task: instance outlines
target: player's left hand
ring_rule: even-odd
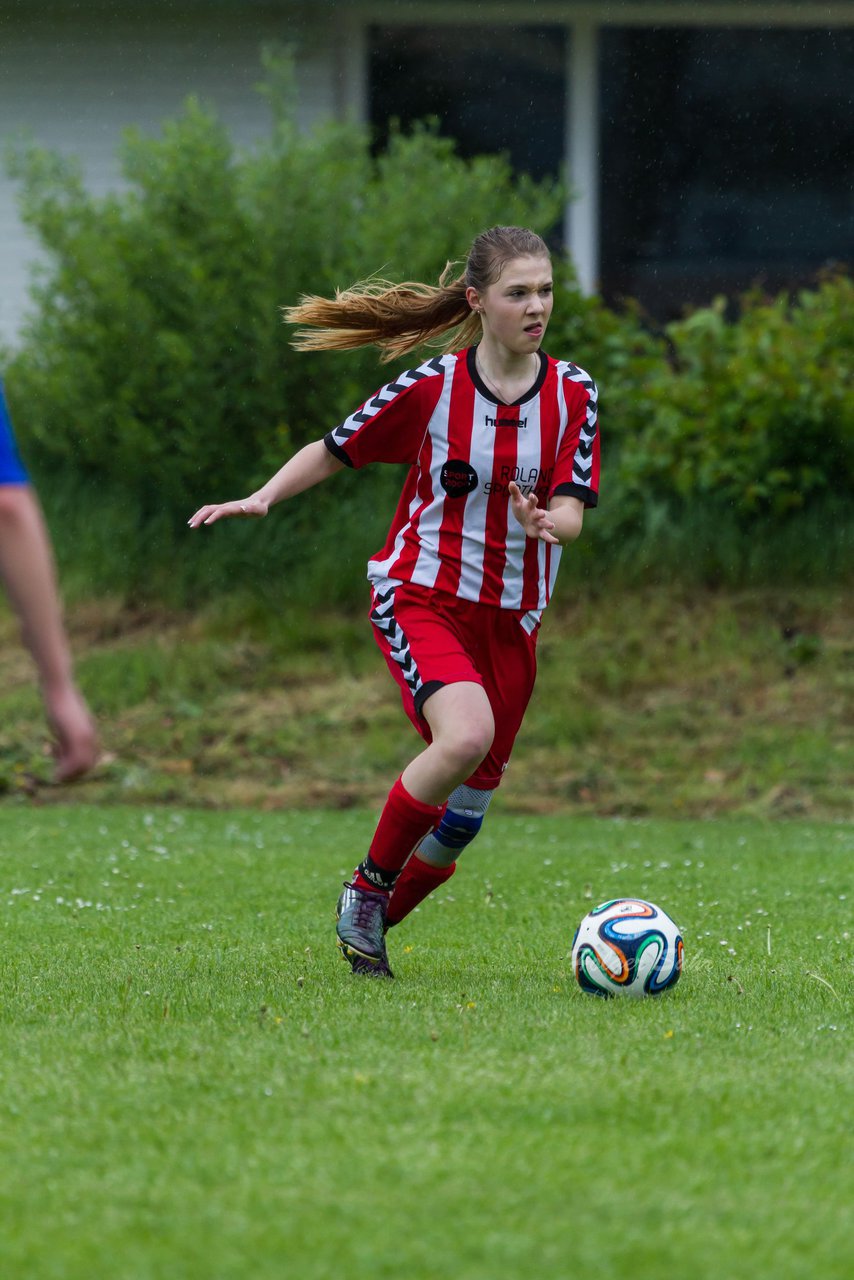
[[[511,481],[509,485],[509,491],[513,515],[523,528],[527,536],[559,546],[559,540],[554,534],[555,525],[548,511],[539,507],[535,493],[524,496],[517,484]]]

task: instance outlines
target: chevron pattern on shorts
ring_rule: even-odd
[[[370,616],[372,622],[385,637],[390,647],[392,657],[399,667],[414,698],[423,682],[410,649],[406,635],[399,626],[394,614],[394,588],[389,588],[384,591],[374,591],[374,603]]]

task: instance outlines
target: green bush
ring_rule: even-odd
[[[35,307],[6,375],[25,454],[63,520],[108,493],[140,523],[138,545],[123,549],[122,582],[176,581],[175,546],[186,546],[185,520],[200,503],[245,493],[275,470],[295,448],[329,430],[390,376],[373,349],[350,353],[295,353],[279,310],[305,292],[330,293],[368,275],[435,280],[449,259],[459,258],[479,229],[497,222],[523,222],[547,233],[559,218],[563,199],[556,185],[515,178],[506,159],[488,156],[465,162],[431,124],[393,134],[387,151],[374,156],[367,129],[329,122],[306,136],[297,131],[286,64],[270,62],[266,87],[275,118],[269,139],[238,153],[214,114],[192,99],[157,139],[127,132],[120,155],[125,190],[100,200],[87,193],[76,166],[34,146],[20,148],[11,160],[11,173],[21,183],[23,216],[49,253],[49,265],[33,288]],[[299,505],[278,514],[279,536],[263,548],[256,534],[246,573],[267,573],[294,539],[322,526],[339,544],[351,538],[338,519],[346,486],[336,485],[334,494],[319,493],[310,522]],[[207,575],[207,590],[234,581],[233,555],[218,563],[191,561],[196,584]],[[369,510],[390,487],[389,477],[370,475],[361,485],[362,505]],[[61,544],[71,539],[65,527],[56,534]]]
[[[74,164],[33,146],[18,149],[10,169],[21,185],[23,215],[48,252],[20,348],[7,365],[7,383],[24,450],[46,498],[66,582],[82,592],[112,590],[192,601],[244,583],[275,601],[309,587],[334,601],[358,598],[365,559],[382,541],[401,476],[394,467],[341,476],[307,500],[281,507],[264,526],[231,524],[190,537],[184,522],[200,503],[247,493],[303,443],[324,433],[393,374],[371,349],[348,353],[295,353],[279,311],[303,292],[329,293],[369,274],[432,280],[487,224],[519,222],[547,233],[559,220],[563,195],[556,185],[516,177],[501,156],[464,161],[430,123],[392,134],[387,150],[376,156],[365,128],[331,122],[304,136],[296,128],[289,62],[270,58],[264,88],[273,108],[272,134],[252,150],[236,151],[215,115],[192,99],[156,140],[128,132],[120,152],[125,188],[104,200],[89,195]],[[732,317],[723,299],[658,331],[634,305],[618,313],[580,292],[569,264],[557,260],[557,302],[547,348],[586,367],[599,383],[603,429],[602,505],[573,555],[567,577],[650,570],[707,581],[777,578],[784,546],[786,573],[829,576],[851,564],[850,496],[854,479],[854,283],[841,275],[791,297],[745,296]]]
[[[735,318],[727,318],[727,301],[722,298],[655,333],[645,327],[636,307],[616,316],[598,300],[571,296],[560,337],[582,365],[586,359],[599,384],[621,501],[634,513],[651,498],[733,507],[748,519],[785,515],[827,495],[851,493],[854,474],[854,281],[842,275],[824,280],[814,289],[768,299],[755,292],[742,297]]]
[[[550,350],[569,353],[594,375],[599,386],[603,441],[602,504],[573,555],[590,572],[638,575],[717,583],[792,581],[850,575],[854,556],[854,377],[854,283],[847,275],[834,275],[813,288],[768,299],[755,291],[730,304],[722,298],[661,329],[649,326],[635,304],[616,314],[597,298],[580,297],[571,279],[566,282],[549,334]]]
[[[842,276],[791,299],[784,293],[770,302],[755,294],[743,299],[738,320],[727,321],[724,299],[668,327],[671,356],[648,376],[639,405],[653,428],[632,431],[621,439],[621,481],[626,494],[641,498],[650,491],[671,494],[684,501],[713,500],[749,516],[786,515],[830,494],[851,492],[854,466],[854,283]]]

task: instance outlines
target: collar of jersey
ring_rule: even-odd
[[[542,388],[548,371],[548,358],[542,350],[537,352],[540,362],[539,372],[532,386],[517,399],[509,402],[497,399],[494,392],[487,387],[477,370],[476,361],[477,343],[466,350],[467,369],[476,389],[481,396],[495,405],[520,406],[537,396]]]

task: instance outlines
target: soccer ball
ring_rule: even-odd
[[[603,903],[592,910],[582,920],[573,939],[572,962],[577,982],[585,993],[605,997],[619,994],[632,996],[659,995],[674,986],[682,972],[683,944],[679,929],[670,917],[657,905],[635,898],[620,898]]]

